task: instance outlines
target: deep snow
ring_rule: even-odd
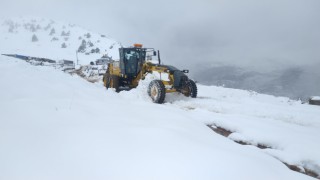
[[[194,99],[172,94],[168,95],[164,105],[153,104],[147,96],[145,89],[147,82],[142,82],[139,88],[126,92],[116,93],[103,87],[101,83],[89,83],[77,76],[71,76],[49,67],[34,67],[17,59],[0,56],[0,81],[1,85],[0,96],[0,179],[203,179],[313,179],[305,175],[289,170],[279,159],[294,164],[312,166],[315,170],[319,170],[319,144],[316,138],[320,135],[317,117],[320,111],[318,107],[306,105],[289,99],[257,94],[253,92],[216,87],[199,86],[199,98]],[[264,143],[276,149],[261,150],[253,146],[242,146],[229,139],[214,133],[205,124],[214,124],[237,132],[231,135],[231,139],[240,139],[253,143]]]
[[[188,98],[178,94],[168,94],[164,105],[153,104],[147,94],[147,85],[155,76],[149,76],[135,89],[118,93],[104,88],[101,82],[92,84],[77,76],[72,76],[49,67],[35,67],[17,59],[0,56],[0,179],[207,179],[312,179],[305,175],[289,170],[282,162],[310,169],[320,174],[320,146],[317,139],[320,135],[319,108],[286,98],[258,94],[254,92],[211,86],[198,85],[199,97],[195,99]],[[9,53],[48,58],[59,60],[63,59],[76,60],[75,52],[83,39],[94,43],[94,48],[99,47],[102,52],[87,55],[78,53],[80,64],[85,65],[107,53],[117,59],[120,44],[111,38],[102,36],[74,25],[55,22],[41,18],[17,18],[12,20],[14,29],[10,32],[10,21],[3,22],[0,27],[0,53]],[[228,138],[216,134],[207,125],[218,126],[233,132]],[[271,148],[262,150],[252,146],[244,146],[237,144],[234,140],[254,145],[261,144]],[[57,41],[51,41],[53,37],[49,35],[50,28],[55,28]],[[39,38],[39,42],[31,42],[31,38],[34,33]],[[30,31],[30,24],[39,25],[35,32]],[[61,36],[61,31],[70,32],[68,38]],[[66,43],[67,48],[61,48],[61,43]],[[90,38],[84,37],[87,32],[91,34]]]

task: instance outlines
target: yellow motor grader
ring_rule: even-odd
[[[119,49],[120,56],[120,60],[108,64],[108,68],[106,72],[103,77],[104,86],[108,89],[109,88],[114,88],[118,92],[122,90],[129,90],[138,86],[139,81],[144,79],[148,73],[153,73],[157,72],[160,76],[159,79],[151,81],[148,87],[148,94],[151,98],[154,103],[163,103],[165,98],[166,93],[179,92],[183,94],[188,97],[197,98],[197,87],[194,81],[190,79],[184,74],[190,72],[187,70],[180,70],[172,66],[166,65],[162,65],[160,59],[160,53],[156,51],[152,48],[143,48],[141,44],[134,44],[134,47],[122,48]],[[152,56],[158,56],[158,63],[156,64],[151,62]],[[164,74],[168,75],[166,79],[161,78]]]

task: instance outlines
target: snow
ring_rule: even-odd
[[[311,101],[312,100],[320,101],[320,96],[315,96],[311,97]]]
[[[138,88],[128,92],[115,93],[111,90],[105,90],[101,83],[92,84],[76,76],[71,76],[49,67],[32,66],[22,61],[7,57],[0,56],[0,81],[1,85],[0,96],[0,179],[205,179],[313,179],[308,176],[289,170],[279,159],[292,163],[316,169],[319,167],[319,145],[316,140],[319,135],[319,122],[315,119],[320,109],[283,98],[278,98],[245,91],[217,87],[199,86],[199,98],[193,99],[173,94],[168,95],[164,105],[153,104],[146,94],[145,89],[150,76]],[[237,132],[229,139],[215,133],[205,125],[211,123]],[[242,146],[232,141],[231,139],[240,139],[253,143],[265,143],[275,149],[261,150],[253,146]]]
[[[241,141],[256,145],[258,144],[267,145],[273,149],[269,149],[261,150],[282,161],[299,166],[312,166],[311,169],[320,174],[320,158],[319,154],[320,146],[318,142],[320,123],[319,119],[320,109],[317,107],[313,107],[303,104],[299,101],[293,101],[287,98],[281,97],[276,97],[258,94],[246,91],[215,87],[210,87],[200,86],[200,91],[204,99],[200,101],[198,100],[175,102],[173,103],[186,108],[196,109],[189,113],[194,119],[198,118],[203,122],[207,124],[212,124],[229,130],[236,133],[231,134],[229,138],[234,140]]]
[[[119,55],[118,48],[120,47],[120,43],[108,37],[103,37],[101,35],[69,23],[57,22],[47,19],[35,17],[24,17],[22,18],[13,18],[6,20],[0,20],[0,42],[1,40],[0,51],[1,54],[18,54],[28,56],[46,58],[54,60],[63,60],[61,59],[71,60],[77,63],[77,57],[78,55],[79,64],[85,65],[102,57],[102,55],[107,54],[117,60]],[[84,53],[76,53],[83,40],[93,43],[94,47],[87,47],[86,52],[90,52],[92,49],[99,48],[101,53],[91,53],[87,55]],[[31,41],[33,35],[36,35],[39,41],[35,42]],[[64,30],[65,33],[70,32],[70,36],[63,36],[61,35]],[[30,27],[31,25],[35,27],[39,25],[39,29],[31,30]],[[51,29],[55,29],[55,34],[51,35],[50,34]],[[66,43],[67,48],[61,48],[62,43]],[[88,33],[92,36],[88,38],[84,35]],[[59,39],[56,41],[51,41],[54,37]],[[12,32],[9,31],[12,26]]]
[[[308,176],[290,170],[283,162],[320,173],[320,145],[317,138],[320,137],[319,107],[309,105],[283,97],[275,97],[254,92],[220,87],[198,85],[199,93],[196,99],[188,98],[176,93],[166,95],[165,103],[161,105],[152,103],[146,92],[149,82],[160,75],[148,75],[145,80],[140,82],[138,88],[118,93],[104,88],[102,82],[90,83],[75,75],[73,76],[50,67],[33,66],[19,59],[0,56],[0,179],[176,179],[314,179]],[[9,21],[15,23],[13,32],[8,32],[9,24],[5,20],[0,27],[0,54],[17,54],[61,60],[61,59],[76,60],[75,53],[82,41],[77,38],[89,32],[95,47],[99,47],[103,52],[86,55],[77,53],[82,67],[99,58],[105,53],[117,59],[119,43],[112,39],[74,25],[38,18],[14,18]],[[42,28],[36,31],[39,42],[31,42],[32,32],[23,28],[23,24],[39,24]],[[232,132],[227,138],[212,131],[207,125],[223,128]],[[55,28],[59,41],[50,42],[52,37],[48,36],[49,31],[43,28],[50,24]],[[68,41],[60,38],[61,30],[71,33]],[[240,145],[233,141],[241,141],[251,145]],[[63,42],[67,42],[67,48],[60,48]],[[256,145],[263,145],[270,148],[260,149]]]

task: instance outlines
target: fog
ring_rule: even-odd
[[[298,66],[310,66],[319,64],[320,58],[320,0],[271,0],[267,1],[247,0],[209,0],[187,1],[180,0],[172,1],[167,0],[157,1],[143,0],[129,1],[107,0],[93,0],[89,1],[79,0],[15,0],[7,1],[1,0],[0,17],[4,18],[29,15],[73,23],[94,31],[108,35],[121,42],[125,47],[136,43],[141,43],[148,47],[153,47],[161,50],[162,61],[167,64],[172,64],[182,68],[188,68],[192,71],[202,71],[204,67],[224,65],[235,66],[260,72],[266,72]]]

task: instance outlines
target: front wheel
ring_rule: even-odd
[[[193,80],[189,79],[185,86],[185,87],[182,91],[183,94],[188,97],[196,98],[197,96],[197,90],[198,92],[196,84]]]
[[[151,98],[154,103],[162,104],[164,102],[166,90],[164,85],[162,81],[160,80],[155,80],[151,81],[148,87],[148,94]]]

